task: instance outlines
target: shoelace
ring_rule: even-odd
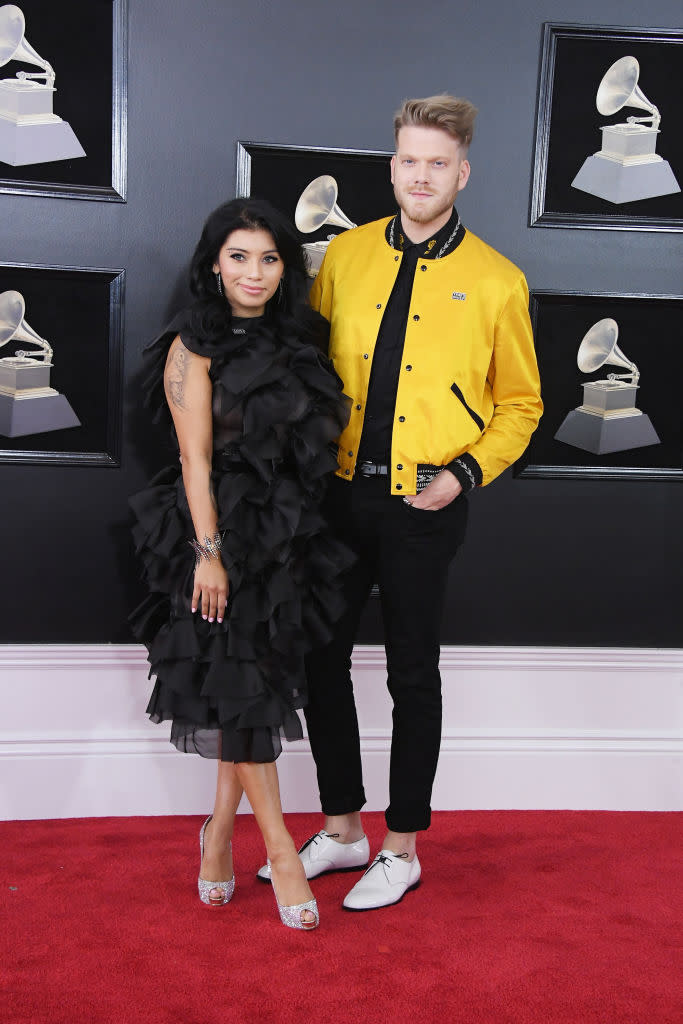
[[[400,854],[393,854],[389,856],[379,853],[375,859],[365,872],[367,874],[376,866],[380,864],[391,866],[392,859],[408,859],[408,853],[405,852]]]
[[[313,843],[317,844],[319,840],[324,836],[319,832],[308,839],[302,846],[299,851],[299,855],[306,850]],[[339,838],[339,833],[332,834],[328,833],[324,833],[325,837],[333,838],[334,839]]]

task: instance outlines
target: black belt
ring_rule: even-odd
[[[389,472],[389,467],[385,464],[381,464],[367,460],[356,464],[356,472],[365,477],[387,476]]]
[[[389,466],[386,464],[376,463],[370,460],[366,460],[356,464],[356,472],[363,477],[380,477],[389,475]],[[437,466],[430,464],[418,464],[417,469],[417,490],[419,491],[429,483],[437,475],[443,470],[444,466]]]

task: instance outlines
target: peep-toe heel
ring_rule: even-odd
[[[234,893],[235,887],[234,871],[233,876],[229,881],[207,881],[198,876],[198,891],[200,900],[204,903],[211,906],[222,906],[228,903],[231,899]],[[204,851],[204,837],[206,828],[212,819],[212,815],[209,815],[203,824],[201,828],[199,836],[200,848],[200,869]],[[221,897],[216,897],[211,895],[212,891],[219,889],[223,892]]]
[[[305,930],[312,930],[318,927],[319,923],[319,913],[316,899],[315,898],[297,905],[285,906],[281,905],[278,898],[274,883],[273,884],[273,890],[281,921],[286,926],[290,928]],[[314,917],[314,921],[302,921],[301,916],[304,911],[309,911],[313,913]],[[271,867],[269,859],[267,867]]]

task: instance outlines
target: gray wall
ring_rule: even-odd
[[[126,205],[1,195],[1,261],[126,268],[126,435],[121,469],[0,465],[3,513],[1,642],[101,642],[126,640],[125,614],[135,590],[135,574],[125,536],[126,496],[141,485],[149,468],[140,456],[140,428],[129,413],[136,399],[130,387],[144,343],[158,330],[180,296],[179,282],[206,213],[235,190],[235,140],[372,149],[391,149],[391,114],[403,97],[449,90],[470,97],[480,109],[477,137],[471,152],[472,178],[458,205],[465,224],[525,269],[531,288],[670,293],[681,292],[681,234],[532,229],[527,224],[541,30],[543,21],[614,25],[643,25],[644,5],[634,0],[497,0],[397,4],[395,0],[348,0],[342,5],[300,0],[228,4],[223,0],[129,0],[128,201]],[[456,643],[680,645],[681,587],[673,581],[681,563],[683,487],[672,483],[515,480],[508,474],[472,499],[472,526],[468,543],[454,566],[443,640]],[[654,0],[646,6],[650,26],[675,27],[680,23],[680,0]],[[616,556],[599,588],[583,586],[598,558]],[[377,607],[365,619],[364,640],[379,640]]]

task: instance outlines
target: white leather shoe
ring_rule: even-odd
[[[339,843],[323,829],[305,842],[298,853],[305,869],[306,878],[310,880],[326,873],[353,871],[367,867],[369,860],[369,843],[366,836],[352,843]],[[257,871],[257,878],[264,882],[271,882],[270,866],[266,864]]]
[[[420,883],[421,869],[417,855],[412,862],[387,850],[381,850],[362,877],[345,897],[343,904],[344,909],[359,911],[374,909],[398,903],[407,892],[417,888]]]

